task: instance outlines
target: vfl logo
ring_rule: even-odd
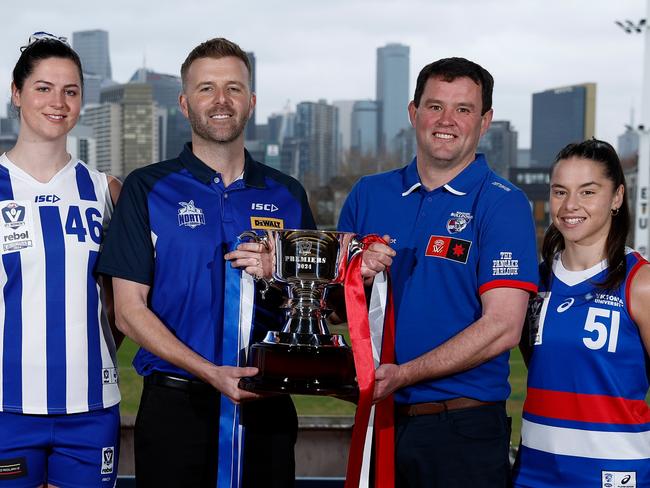
[[[2,217],[5,223],[5,226],[14,229],[24,225],[25,213],[25,207],[18,204],[14,202],[11,202],[1,209]]]
[[[188,202],[178,202],[181,207],[178,211],[178,226],[186,226],[193,229],[206,223],[202,209],[195,206],[193,199]]]
[[[296,247],[297,245],[297,252],[301,255],[309,254],[311,250],[312,246],[312,245],[311,241],[298,241]]]
[[[575,302],[574,298],[568,298],[559,305],[556,309],[558,313],[562,313],[569,309],[574,303]]]
[[[114,465],[114,449],[111,445],[111,447],[106,447],[102,448],[102,461],[101,474],[108,474],[113,473]]]

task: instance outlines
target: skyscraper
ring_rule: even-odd
[[[96,154],[96,141],[93,128],[79,124],[77,124],[70,132],[67,137],[66,146],[67,151],[70,153],[72,159],[80,159],[91,167],[95,169],[97,168]]]
[[[166,119],[163,124],[159,124],[160,129],[159,136],[160,149],[159,154],[160,159],[167,159],[177,156],[181,151],[185,143],[191,140],[191,129],[188,121],[180,110],[178,99],[182,88],[180,76],[159,73],[141,67],[131,76],[130,83],[144,83],[151,86],[152,96],[157,105],[166,112]]]
[[[332,105],[327,104],[324,99],[317,102],[300,102],[296,108],[296,117],[295,134],[299,142],[299,178],[306,180],[307,187],[323,186],[327,185],[330,179],[338,173],[338,126],[337,108]]]
[[[125,177],[135,169],[159,160],[158,126],[159,118],[152,96],[151,85],[139,83],[128,83],[130,84],[115,85],[102,90],[100,104],[88,107],[85,112],[82,120],[83,124],[93,127],[95,135],[97,152],[97,168],[101,171],[106,171],[118,177]]]
[[[401,130],[409,127],[407,108],[409,100],[409,81],[410,47],[400,44],[392,43],[377,49],[376,99],[379,104],[380,114],[379,119],[378,136],[380,147],[389,153],[395,152],[396,148],[395,138]]]
[[[488,130],[480,140],[477,151],[485,154],[489,165],[496,173],[505,178],[509,178],[509,169],[517,166],[517,133],[511,125],[509,121],[492,121]]]
[[[351,148],[352,125],[352,114],[355,101],[353,100],[336,100],[331,103],[338,109],[338,130],[339,132],[338,139],[339,159],[344,162]]]
[[[112,77],[109,48],[109,32],[102,30],[89,30],[73,32],[73,48],[81,58],[83,70],[86,73],[98,75],[105,79],[111,79]]]
[[[596,83],[586,83],[578,85],[556,88],[533,94],[531,156],[531,161],[534,166],[549,167],[557,154],[567,143],[578,142],[594,136],[595,122]]]
[[[378,129],[378,105],[376,101],[370,100],[365,100],[361,101],[356,101],[353,106],[352,116],[351,141],[351,150],[354,155],[365,157],[375,157],[377,154],[378,143],[377,139]]]
[[[246,126],[245,133],[245,140],[253,140],[257,138],[256,129],[256,111],[254,110]],[[248,58],[251,66],[251,90],[254,94],[256,90],[256,58],[254,52],[245,52]]]
[[[124,177],[122,149],[122,137],[121,108],[118,103],[105,103],[88,106],[85,110],[81,120],[82,124],[86,125],[93,128],[95,143],[95,147],[96,169],[110,174],[117,177]]]
[[[107,31],[101,30],[90,30],[73,32],[73,48],[79,55],[81,60],[85,81],[83,105],[99,103],[100,94],[101,88],[112,83],[112,72],[110,60],[109,43],[109,35]]]

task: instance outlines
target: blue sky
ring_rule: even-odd
[[[145,60],[150,69],[175,74],[186,55],[197,43],[214,36],[226,36],[257,56],[258,123],[262,123],[271,112],[280,112],[289,100],[292,105],[305,100],[367,99],[375,96],[376,48],[392,41],[411,46],[411,91],[420,68],[432,60],[448,56],[464,56],[481,64],[495,76],[495,120],[509,119],[519,132],[520,148],[530,145],[531,93],[545,89],[585,82],[597,82],[596,136],[614,142],[635,109],[635,122],[640,122],[643,35],[625,35],[613,21],[628,18],[635,21],[645,16],[645,0],[454,0],[400,0],[335,0],[319,1],[303,0],[231,1],[161,0],[154,2],[116,0],[103,2],[51,1],[34,0],[2,4],[3,46],[0,50],[0,114],[9,98],[10,74],[22,46],[30,33],[41,29],[69,37],[73,31],[98,28],[109,30],[114,80],[124,82]]]

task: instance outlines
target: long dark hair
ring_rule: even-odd
[[[551,175],[559,161],[575,157],[591,160],[601,165],[605,175],[612,182],[615,192],[622,184],[625,191],[623,199],[616,215],[612,215],[612,221],[605,245],[605,251],[608,264],[608,272],[603,282],[594,284],[599,288],[609,290],[614,290],[624,281],[626,274],[625,244],[630,227],[630,213],[627,201],[627,189],[624,175],[620,160],[614,148],[608,143],[594,138],[578,143],[569,144],[559,152],[551,168]],[[542,279],[549,285],[553,259],[557,252],[565,248],[564,238],[552,222],[545,234],[542,247],[542,258],[545,265],[542,269]]]

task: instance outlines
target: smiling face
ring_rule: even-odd
[[[190,122],[194,135],[204,140],[222,144],[230,143],[239,139],[243,140],[243,133],[245,126],[255,107],[255,95],[250,92],[248,69],[242,60],[233,56],[218,58],[200,58],[193,61],[187,72],[184,90],[180,97],[181,109]]]
[[[409,117],[416,132],[418,161],[424,164],[430,164],[438,168],[447,170],[468,165],[473,160],[480,137],[487,131],[492,118],[492,109],[481,115],[482,105],[482,96],[481,87],[468,77],[460,77],[448,82],[438,77],[428,78],[417,108],[413,100],[409,105]]]
[[[608,234],[611,226],[612,210],[620,207],[623,201],[624,193],[623,184],[614,189],[614,183],[605,174],[602,164],[588,159],[573,157],[558,161],[555,166],[551,178],[550,203],[552,219],[554,225],[564,237],[565,245],[575,244],[591,246],[599,243],[604,251]]]
[[[20,137],[33,141],[49,141],[65,137],[77,122],[81,107],[81,82],[77,65],[71,60],[63,58],[51,57],[38,62],[31,73],[24,81],[20,90],[12,83],[12,101],[15,106],[20,109],[20,118],[21,122]]]

